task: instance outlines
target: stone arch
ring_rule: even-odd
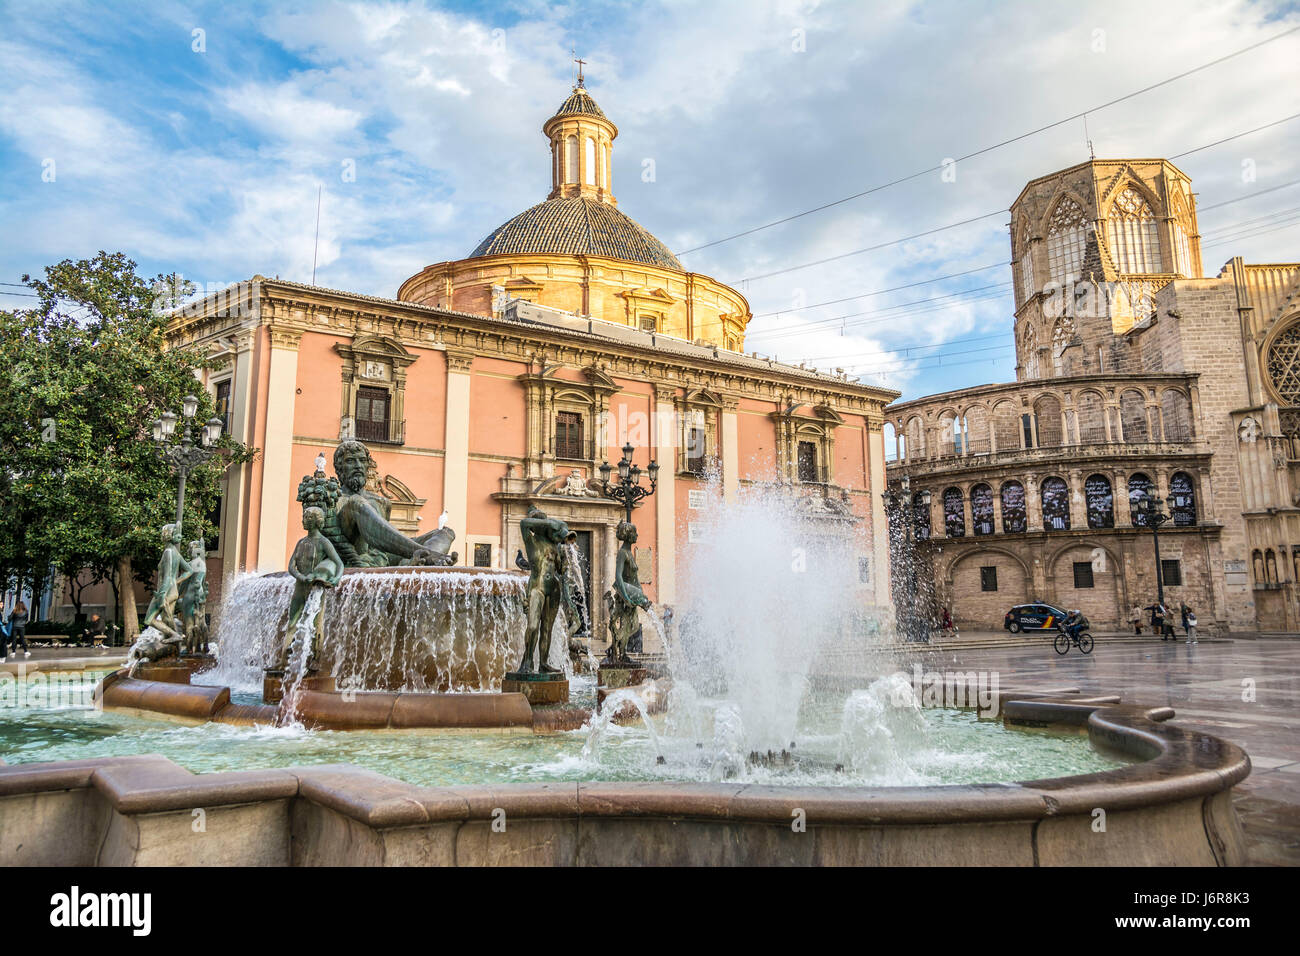
[[[1124,442],[1144,442],[1149,440],[1150,432],[1147,418],[1146,397],[1141,390],[1129,388],[1123,391],[1120,400],[1120,415]]]
[[[1062,404],[1060,398],[1053,393],[1044,393],[1035,400],[1033,407],[1036,418],[1039,447],[1057,447],[1065,444],[1062,426]]]
[[[966,453],[973,454],[988,454],[991,450],[991,426],[989,412],[987,406],[983,404],[976,404],[967,408],[963,416],[964,422],[964,435],[963,448]]]
[[[1054,551],[1045,564],[1048,577],[1048,589],[1057,605],[1066,610],[1077,608],[1085,614],[1094,630],[1121,628],[1126,603],[1124,590],[1122,568],[1114,551],[1099,541],[1086,539],[1065,544]],[[1076,586],[1075,563],[1087,564],[1087,570],[1080,573],[1077,583],[1084,586],[1091,577],[1092,587]]]
[[[927,457],[926,440],[924,422],[921,416],[915,413],[905,422],[903,434],[907,460],[914,460]]]
[[[1077,417],[1078,440],[1080,444],[1105,443],[1107,430],[1105,419],[1106,409],[1104,396],[1096,389],[1083,389],[1076,395],[1075,406]]]
[[[994,405],[991,415],[991,428],[993,441],[998,451],[1018,450],[1021,446],[1021,414],[1019,404],[1009,399],[1003,399]]]
[[[1190,441],[1193,437],[1190,400],[1181,389],[1168,388],[1161,393],[1162,436],[1164,441]]]
[[[951,612],[958,625],[986,627],[1000,626],[1007,608],[1029,601],[1032,576],[1024,560],[1010,549],[982,546],[963,550],[953,557],[942,575],[946,592],[950,597]],[[981,568],[990,566],[996,569],[994,573],[996,590],[986,591]]]

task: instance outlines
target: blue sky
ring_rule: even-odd
[[[1295,3],[1086,2],[1073,4],[856,2],[476,3],[47,3],[4,2],[0,42],[0,283],[100,248],[127,252],[147,274],[175,271],[213,288],[258,273],[310,281],[317,188],[323,191],[317,283],[385,297],[427,263],[465,256],[495,225],[546,196],[550,158],[540,128],[572,84],[572,47],[587,60],[588,88],[621,130],[614,149],[614,190],[621,207],[678,253],[871,188],[1080,112],[1299,25]],[[955,182],[930,174],[682,257],[686,266],[740,287],[755,312],[746,348],[827,368],[841,367],[914,395],[1012,378],[1010,267],[1008,242],[1002,215],[868,252],[843,254],[1007,208],[1026,181],[1087,158],[1083,126],[1076,121],[957,164]],[[1087,126],[1099,157],[1172,156],[1300,112],[1299,33],[1092,115]],[[1192,178],[1202,206],[1240,200],[1201,215],[1207,273],[1238,253],[1251,261],[1300,260],[1300,186],[1264,191],[1300,179],[1300,119],[1175,160]],[[26,305],[10,284],[0,304]]]

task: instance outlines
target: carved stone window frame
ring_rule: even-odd
[[[335,343],[334,349],[342,358],[342,389],[340,419],[340,437],[350,437],[348,423],[355,422],[357,394],[362,386],[385,389],[389,394],[389,415],[387,444],[403,444],[405,435],[404,404],[408,367],[418,359],[395,339],[374,335],[361,335],[348,342]],[[386,369],[387,377],[369,375],[374,362]]]
[[[786,403],[783,409],[772,414],[777,426],[777,446],[779,466],[783,479],[791,483],[821,485],[834,488],[834,456],[835,430],[845,420],[825,402],[811,407],[812,416],[797,414],[804,404]],[[816,446],[818,481],[806,482],[799,480],[798,449],[800,441],[811,442]]]
[[[690,469],[690,433],[692,428],[703,428],[705,440],[704,456],[705,472],[716,469],[719,461],[719,420],[725,403],[721,395],[708,389],[697,387],[688,387],[683,395],[674,397],[673,402],[676,414],[677,462],[677,475],[686,478],[701,478],[705,476]]]
[[[575,381],[557,376],[563,366],[547,364],[545,359],[535,357],[528,372],[518,377],[525,389],[527,428],[525,456],[525,476],[532,479],[547,478],[555,476],[557,460],[563,466],[578,464],[589,466],[585,477],[592,478],[592,471],[607,445],[605,434],[610,397],[620,391],[620,386],[597,365],[582,369],[585,381]],[[584,417],[583,452],[591,457],[557,458],[555,443],[559,412],[577,412]]]

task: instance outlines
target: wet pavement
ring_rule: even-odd
[[[1251,862],[1258,865],[1300,865],[1300,638],[1278,639],[1261,638],[1189,645],[1152,640],[1139,644],[1099,643],[1093,654],[1084,657],[1075,650],[1064,656],[1057,655],[1046,642],[1040,647],[984,648],[953,647],[920,655],[928,669],[996,670],[1001,687],[1073,685],[1086,693],[1112,693],[1131,703],[1166,704],[1176,709],[1175,723],[1231,740],[1246,749],[1254,766],[1251,775],[1236,788],[1235,801],[1248,842]]]

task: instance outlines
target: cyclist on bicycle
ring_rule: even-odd
[[[1079,636],[1089,625],[1088,619],[1077,609],[1071,609],[1059,627],[1070,638],[1071,642],[1077,645]]]

